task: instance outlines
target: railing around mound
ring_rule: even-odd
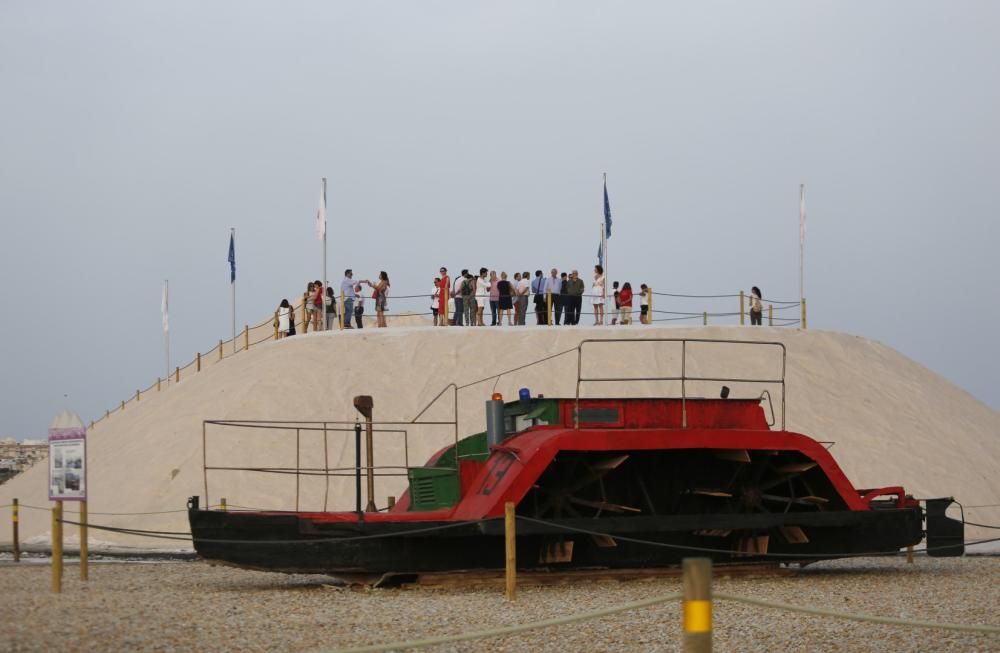
[[[727,294],[705,295],[655,292],[649,286],[646,324],[665,323],[687,323],[701,321],[704,326],[734,322],[744,326],[749,313],[749,294],[743,291]],[[191,361],[168,372],[167,377],[159,377],[147,387],[136,391],[113,408],[106,410],[104,415],[90,422],[89,429],[151,393],[157,393],[189,376],[261,343],[280,339],[278,310],[256,325],[246,324],[243,330],[230,340],[219,339],[218,344],[197,353]],[[761,323],[765,319],[768,326],[806,328],[806,301],[779,301],[768,298],[763,301],[762,311],[766,311],[766,318],[760,315]],[[413,310],[385,312],[389,326],[396,319],[428,318],[433,315],[429,308],[430,293],[394,296],[389,298],[395,307],[397,301],[409,303]],[[684,302],[730,302],[738,298],[738,310],[664,310],[655,308],[653,304],[659,301]],[[297,333],[307,333],[313,317],[306,310],[308,295],[304,294],[290,309],[290,319]],[[555,326],[556,316],[564,302],[562,296],[546,293],[544,297],[544,312],[548,325]],[[613,310],[613,296],[606,295],[605,322],[624,317],[631,325],[638,307],[624,313]],[[332,330],[344,329],[344,298],[342,294],[336,302],[337,316],[333,321]],[[584,305],[591,308],[594,295],[586,294],[581,297]],[[798,309],[792,318],[774,313]],[[326,330],[325,313],[321,312],[319,318],[322,330]],[[596,316],[595,310],[581,310],[580,316]],[[529,296],[528,314],[534,313],[533,296]],[[376,316],[369,312],[364,318],[369,322]],[[637,294],[632,301],[641,302]]]
[[[681,388],[682,428],[687,428],[687,382],[706,382],[778,385],[781,389],[781,430],[785,430],[785,382],[787,350],[784,344],[780,342],[731,340],[724,339],[670,338],[616,338],[614,339],[586,339],[581,341],[576,348],[577,354],[577,374],[574,413],[574,428],[580,428],[580,392],[582,383],[635,382],[679,382]],[[679,376],[633,376],[615,377],[611,376],[585,377],[583,370],[583,353],[586,345],[607,344],[626,344],[633,345],[653,342],[680,344],[681,349],[680,362],[681,367]],[[746,378],[722,376],[695,376],[687,374],[688,343],[696,343],[730,345],[768,347],[776,347],[780,349],[781,371],[779,378]],[[770,392],[765,391],[761,393],[761,400],[766,396],[770,405]],[[774,420],[772,407],[772,426]]]

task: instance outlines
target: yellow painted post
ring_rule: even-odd
[[[13,550],[14,562],[20,562],[19,534],[19,498],[12,498],[12,530]]]
[[[546,290],[546,301],[547,323],[550,326],[554,325],[553,314],[552,295],[551,290]]]
[[[245,325],[244,334],[244,349],[248,350],[249,348],[249,329],[248,325]]]
[[[51,539],[52,559],[52,592],[61,594],[62,568],[62,501],[56,501],[52,509]]]
[[[683,652],[688,653],[710,653],[712,649],[712,604],[711,583],[712,571],[711,560],[707,558],[689,558],[683,560],[682,567],[683,601]]]
[[[515,504],[512,502],[505,502],[505,534],[506,556],[506,570],[505,577],[506,599],[511,602],[516,599],[516,533]]]
[[[175,368],[175,383],[180,381],[180,370],[179,366]]]
[[[707,311],[705,312],[703,312],[703,325],[707,326],[708,324],[708,315]]]
[[[201,356],[200,352],[198,352],[196,358],[196,371],[199,372],[201,371]]]
[[[218,359],[220,362],[223,358],[223,340],[221,339],[219,340],[218,351]]]
[[[343,290],[341,290],[340,297],[340,309],[338,312],[338,317],[340,331],[344,329],[345,316],[344,312],[346,304],[345,303],[345,294]]]
[[[79,552],[80,558],[80,577],[82,581],[87,581],[89,577],[88,540],[88,529],[87,525],[88,521],[87,503],[85,500],[80,502],[80,548]]]
[[[227,511],[227,501],[224,497],[220,499],[220,509],[223,513]]]
[[[806,299],[803,297],[801,300],[801,328],[806,330],[807,326],[807,310]]]
[[[745,326],[745,293],[741,290],[739,294],[739,322],[741,326]]]
[[[773,326],[773,305],[769,303],[768,308],[768,324],[769,326]]]

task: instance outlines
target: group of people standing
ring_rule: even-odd
[[[332,286],[324,287],[323,282],[319,280],[308,283],[303,297],[306,316],[301,325],[304,333],[308,333],[311,327],[313,331],[330,330],[338,327],[338,306],[343,299],[343,329],[363,328],[365,297],[362,291],[365,284],[373,290],[371,297],[375,306],[377,327],[383,328],[387,326],[385,315],[387,308],[387,298],[390,285],[388,274],[384,271],[379,272],[378,281],[362,280],[353,280],[353,270],[347,269],[340,284],[341,297],[336,295]],[[293,306],[286,297],[281,302],[276,312],[276,326],[278,338],[297,334]],[[352,328],[351,321],[352,315],[356,326]]]
[[[490,310],[490,326],[502,326],[505,318],[509,326],[526,325],[529,302],[533,302],[536,324],[545,325],[549,323],[551,302],[551,316],[555,325],[575,325],[579,323],[586,287],[577,270],[561,273],[553,267],[547,277],[542,270],[536,270],[533,279],[529,271],[515,272],[511,281],[505,271],[499,273],[480,267],[478,277],[465,268],[453,280],[449,277],[447,268],[441,267],[439,276],[434,279],[430,305],[434,326],[486,326],[484,315],[487,305]],[[605,282],[603,266],[595,265],[589,296],[593,306],[594,325],[604,324]],[[632,300],[632,286],[626,281],[620,291],[615,281],[613,297],[616,311],[612,314],[612,323],[631,324]],[[648,323],[648,308],[649,292],[646,284],[641,284],[641,322]]]

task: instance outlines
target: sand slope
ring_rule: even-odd
[[[315,334],[264,343],[214,364],[100,422],[88,435],[91,521],[112,526],[185,532],[184,504],[189,495],[205,495],[202,471],[202,419],[353,420],[352,395],[372,394],[378,420],[409,420],[451,381],[464,384],[573,348],[584,338],[631,338],[676,337],[775,340],[787,346],[787,429],[836,443],[831,452],[858,488],[902,484],[918,498],[952,495],[969,505],[1000,504],[1000,414],[934,373],[878,342],[834,332],[738,327],[660,328],[634,326],[626,328],[448,328],[410,327]],[[573,396],[576,377],[576,355],[565,355],[462,390],[459,395],[460,436],[483,430],[482,403],[495,388],[512,398],[522,385],[549,396]],[[214,429],[209,434],[209,465],[295,466],[296,431]],[[604,345],[587,345],[583,368],[586,375],[673,375],[679,373],[680,346],[673,344]],[[290,509],[295,507],[295,477],[214,471],[209,475],[209,498],[214,505],[224,495],[231,505]],[[690,345],[687,374],[778,378],[781,357],[759,347]],[[302,466],[353,466],[353,433],[329,432],[325,452],[321,432],[299,431],[299,455]],[[306,478],[299,483],[301,509],[350,509],[353,505],[353,480]],[[17,496],[24,505],[46,506],[47,468],[39,465],[0,488],[0,505]],[[408,427],[411,466],[454,438],[450,426]],[[677,383],[585,385],[584,396],[679,396]],[[402,434],[378,433],[376,464],[405,465]],[[49,514],[28,508],[22,511],[21,541],[48,541]],[[159,548],[186,548],[187,544],[92,531],[93,541]],[[384,477],[376,486],[379,506],[405,487],[402,477]],[[447,392],[424,419],[450,420],[454,403]],[[986,508],[966,513],[970,520],[1000,523],[1000,509]],[[717,396],[719,382],[690,385],[690,395]],[[732,384],[735,396],[757,395],[761,388]],[[771,387],[777,410],[780,406],[780,387]],[[101,515],[160,511],[176,511],[144,515]],[[968,535],[981,538],[990,532],[969,529]],[[10,542],[10,529],[4,528],[0,542]]]

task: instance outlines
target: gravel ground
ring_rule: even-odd
[[[155,564],[94,564],[89,583],[80,582],[77,566],[67,566],[62,595],[50,594],[50,567],[40,564],[0,565],[0,623],[0,651],[98,650],[215,651],[330,650],[345,646],[397,641],[516,624],[586,611],[680,591],[680,577],[520,588],[515,604],[505,602],[501,588],[359,590],[330,586],[330,578],[252,572],[190,562]],[[933,559],[919,556],[913,566],[900,559],[860,559],[813,564],[794,576],[715,578],[716,591],[816,607],[905,618],[969,624],[1000,625],[1000,557]],[[871,624],[803,615],[719,601],[715,603],[715,651],[1000,651],[1000,636]],[[673,603],[508,637],[478,640],[426,650],[451,651],[679,651],[680,603]]]

